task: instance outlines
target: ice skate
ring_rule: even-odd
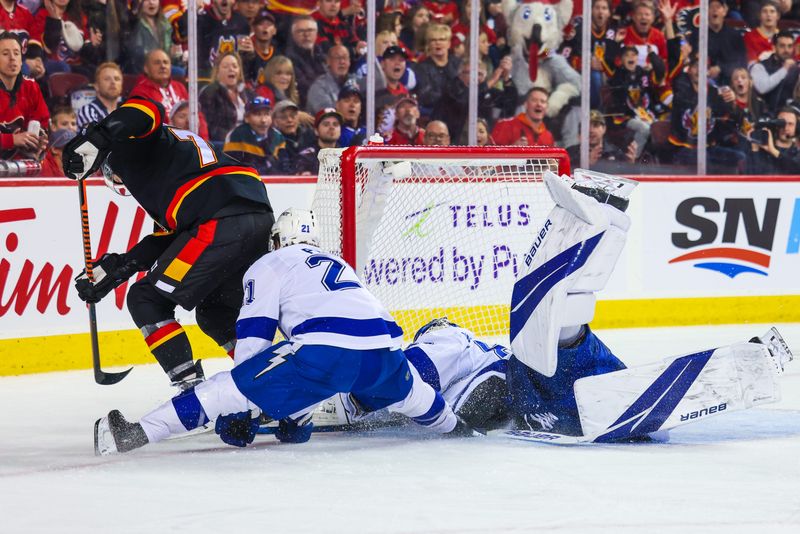
[[[455,427],[449,432],[444,434],[445,437],[452,438],[456,438],[473,437],[482,436],[483,434],[469,426],[460,416],[456,415],[457,422]]]
[[[318,406],[313,415],[313,421],[315,425],[321,427],[326,426],[347,425],[352,424],[363,418],[366,414],[350,394],[340,393],[324,401]]]
[[[187,391],[201,382],[205,380],[204,371],[202,367],[201,360],[196,360],[193,367],[193,371],[184,374],[171,382],[170,386],[177,387],[182,392]]]
[[[118,410],[112,410],[107,417],[96,420],[94,431],[94,449],[97,456],[128,452],[146,445],[149,441],[140,423],[129,423]]]
[[[773,327],[762,336],[752,338],[749,342],[760,343],[766,345],[769,351],[770,355],[774,362],[778,373],[780,374],[784,372],[786,364],[793,360],[793,355],[785,341],[776,328]]]

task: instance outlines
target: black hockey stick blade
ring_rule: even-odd
[[[92,349],[92,353],[94,376],[96,383],[102,385],[112,385],[118,383],[129,374],[132,368],[118,373],[104,372],[101,368],[100,361],[99,344],[97,328],[96,313],[94,304],[88,304],[90,320],[90,334]]]
[[[119,382],[127,376],[133,368],[130,368],[122,372],[118,373],[113,373],[105,372],[98,368],[94,371],[95,382],[101,385],[111,385],[115,384]]]

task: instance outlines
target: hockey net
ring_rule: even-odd
[[[482,336],[508,336],[508,308],[515,277],[552,203],[541,179],[546,170],[569,175],[569,162],[565,150],[539,147],[438,147],[370,146],[323,150],[320,154],[319,178],[313,202],[322,248],[339,255],[354,267],[370,291],[387,307],[410,340],[419,327],[442,315]]]

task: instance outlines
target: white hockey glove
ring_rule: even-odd
[[[62,157],[62,165],[65,175],[72,179],[81,180],[97,171],[105,160],[110,150],[110,140],[104,130],[96,124],[91,124],[85,128],[73,139],[66,145]]]

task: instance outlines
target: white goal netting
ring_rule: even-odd
[[[541,180],[545,170],[559,171],[560,157],[537,157],[535,147],[524,151],[511,147],[506,154],[493,147],[490,153],[456,147],[429,150],[412,147],[354,147],[346,150],[334,149],[321,151],[318,183],[312,208],[316,215],[322,248],[340,255],[354,266],[366,285],[390,311],[410,339],[419,327],[436,317],[445,316],[483,336],[508,336],[508,310],[513,284],[524,257],[553,204]]]

